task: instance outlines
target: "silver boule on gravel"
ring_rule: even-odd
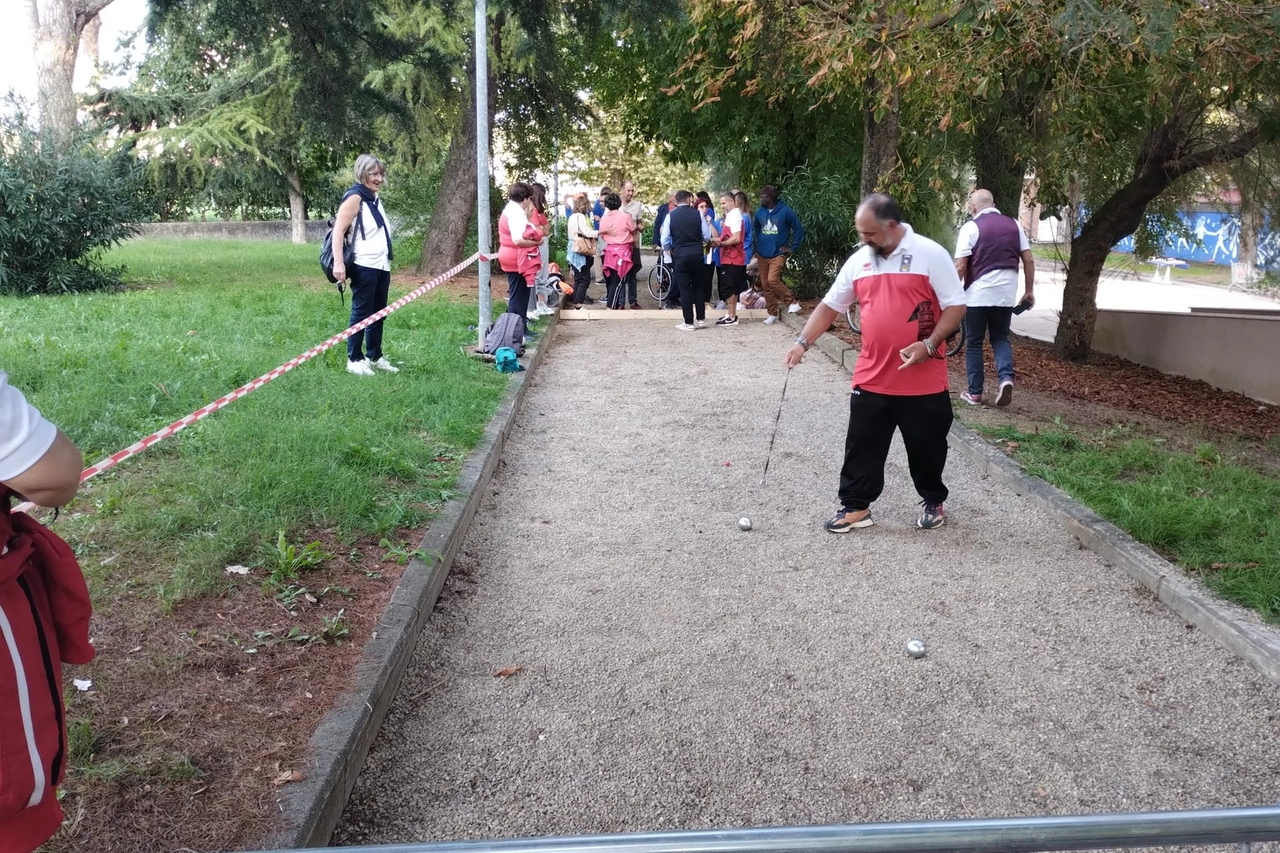
[[[739,530],[745,531],[750,531],[753,525],[751,519],[748,517],[744,516],[739,518],[738,523]]]
[[[926,647],[923,641],[916,639],[911,639],[906,644],[906,652],[912,658],[916,659],[923,658],[926,653]]]

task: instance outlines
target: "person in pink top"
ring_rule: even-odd
[[[511,186],[508,195],[509,201],[498,220],[499,246],[498,260],[502,270],[507,273],[509,287],[507,312],[516,314],[527,320],[530,289],[541,266],[541,259],[538,247],[544,237],[543,232],[531,223],[529,218],[534,209],[531,188],[527,183],[517,182]]]
[[[626,294],[620,287],[632,265],[632,247],[637,225],[631,215],[621,210],[622,202],[618,193],[609,193],[605,199],[606,211],[601,219],[599,230],[604,242],[604,252],[602,267],[607,289],[607,304],[610,309],[623,309],[627,307],[625,300]]]
[[[824,526],[829,532],[842,533],[872,525],[870,506],[883,491],[885,465],[895,429],[901,431],[910,473],[924,509],[916,524],[926,530],[944,525],[943,504],[949,492],[942,479],[948,450],[947,437],[953,418],[945,359],[946,339],[957,330],[965,315],[965,295],[949,252],[937,243],[915,233],[903,220],[898,202],[885,194],[865,196],[856,212],[855,225],[864,245],[849,258],[784,359],[788,369],[798,365],[811,343],[856,301],[860,305],[863,344],[854,369],[847,436],[839,490],[841,508]]]

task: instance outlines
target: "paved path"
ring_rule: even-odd
[[[819,529],[831,512],[847,407],[847,376],[816,350],[791,376],[766,488],[758,485],[785,375],[779,363],[792,332],[760,323],[681,334],[665,312],[652,321],[560,323],[556,344],[535,376],[511,442],[347,809],[334,843],[377,843],[618,831],[1257,805],[1280,801],[1280,690],[1181,620],[1017,495],[982,478],[968,461],[951,454],[947,527],[929,533],[915,529],[916,507],[900,445],[895,444],[874,528],[838,537]],[[909,660],[902,647],[913,636],[929,643],[925,660]],[[742,513],[756,522],[749,534],[735,526]],[[507,666],[523,668],[508,679],[493,676]]]
[[[1105,274],[1099,282],[1096,304],[1102,310],[1188,313],[1193,308],[1227,308],[1280,310],[1280,302],[1269,298],[1213,286],[1178,281],[1155,283],[1148,278],[1135,278],[1125,275]],[[1058,318],[1062,305],[1065,275],[1057,270],[1036,268],[1036,303],[1035,308],[1013,318],[1012,329],[1018,334],[1051,342],[1056,334]]]

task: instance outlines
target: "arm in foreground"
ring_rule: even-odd
[[[837,315],[836,311],[824,302],[819,302],[811,314],[800,335],[811,345],[830,328]],[[789,369],[794,367],[800,363],[807,349],[797,342],[788,349],[784,356],[784,363]]]
[[[59,507],[70,501],[77,491],[83,466],[83,458],[75,444],[59,429],[52,444],[40,458],[22,473],[3,482],[28,500],[40,506],[49,507]]]

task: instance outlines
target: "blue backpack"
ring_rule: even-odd
[[[495,355],[495,365],[497,370],[502,373],[512,373],[525,369],[519,364],[517,354],[512,348],[504,346],[499,348]]]

